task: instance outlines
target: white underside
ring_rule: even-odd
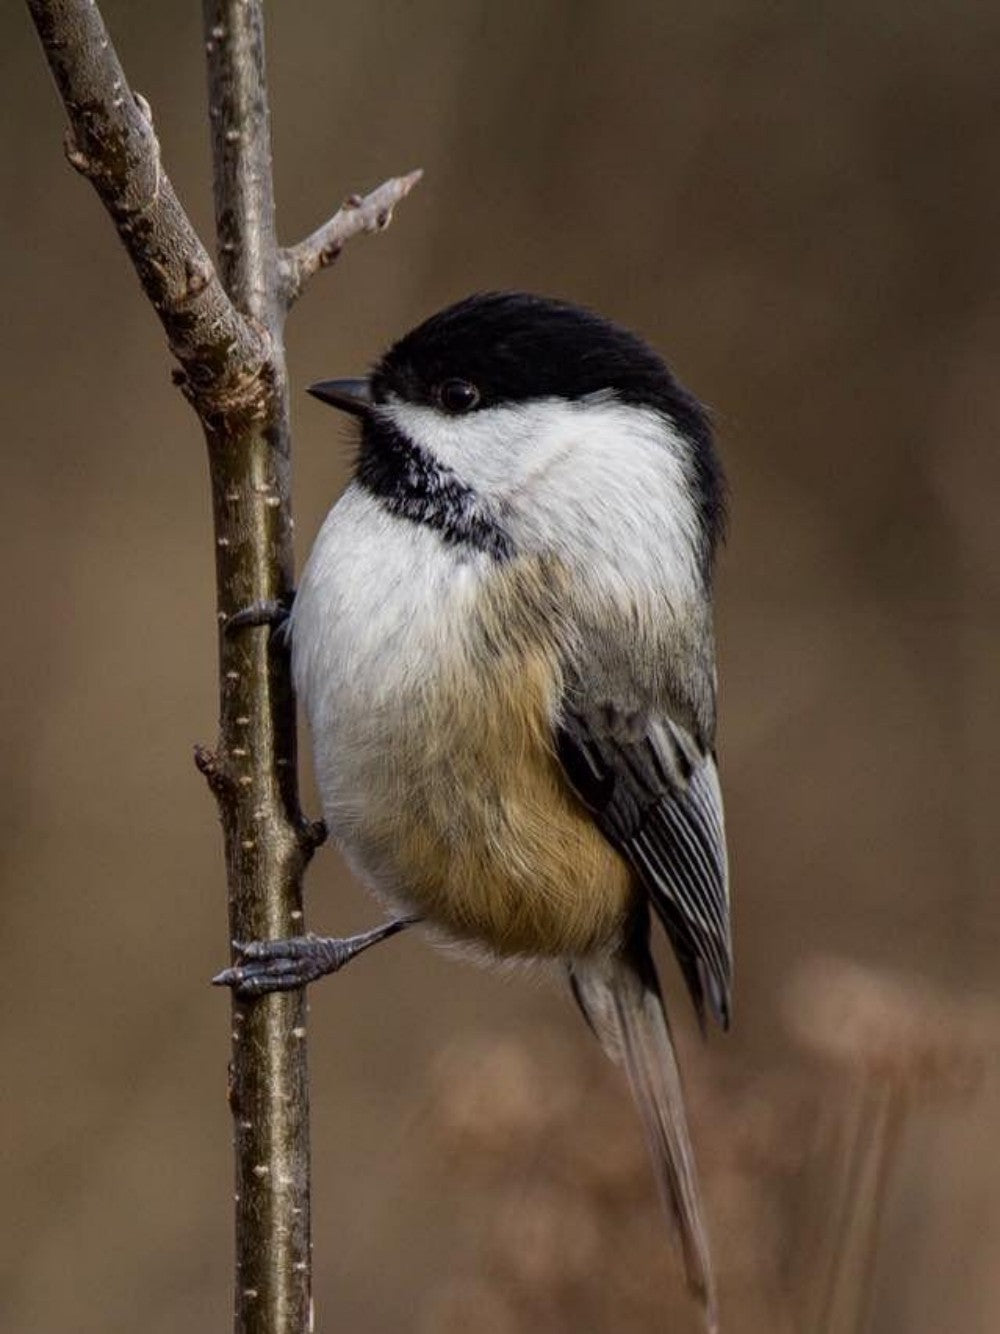
[[[381,895],[405,904],[405,892],[382,865],[361,861],[353,838],[373,790],[375,777],[397,730],[420,725],[412,703],[442,662],[457,655],[479,584],[494,565],[489,557],[441,542],[438,532],[390,514],[368,493],[353,483],[328,515],[304,569],[292,613],[292,665],[296,691],[306,711],[312,743],[314,769],[328,827],[356,873]]]

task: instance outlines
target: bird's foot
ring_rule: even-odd
[[[285,628],[288,622],[294,595],[290,595],[286,600],[261,600],[250,603],[229,617],[224,623],[224,633],[228,635],[240,629],[267,626],[276,632]]]
[[[367,932],[344,938],[309,935],[269,941],[232,942],[237,962],[212,978],[213,985],[230,987],[239,1001],[246,1001],[270,992],[296,989],[339,970],[352,959],[372,946],[398,933],[419,919],[403,918],[385,923]]]

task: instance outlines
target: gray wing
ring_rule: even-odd
[[[700,746],[686,728],[666,716],[623,715],[610,706],[575,705],[564,710],[556,736],[557,751],[565,775],[605,836],[630,864],[669,935],[700,1018],[704,1015],[705,999],[723,1029],[729,1024],[732,962],[727,859],[721,796],[714,754]]]

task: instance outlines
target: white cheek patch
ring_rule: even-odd
[[[700,589],[700,531],[688,445],[659,412],[602,394],[577,401],[549,399],[486,408],[455,417],[431,407],[395,401],[377,410],[496,509],[519,550],[554,552],[588,578],[631,585],[668,586],[682,598]]]
[[[460,416],[452,416],[428,406],[396,402],[382,405],[377,411],[440,463],[451,469],[459,479],[484,496],[496,501],[518,483],[522,470],[543,445],[533,411],[540,405],[510,406],[486,408]]]

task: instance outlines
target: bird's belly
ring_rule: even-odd
[[[532,633],[530,572],[512,565],[461,562],[432,535],[408,523],[403,532],[384,530],[368,570],[361,569],[372,541],[350,544],[350,529],[322,535],[305,574],[296,602],[293,636],[296,682],[310,719],[316,773],[328,825],[356,873],[378,892],[461,939],[476,941],[500,956],[583,954],[614,942],[621,930],[631,892],[629,872],[567,787],[552,747],[551,724],[560,691],[558,665],[545,626]],[[518,622],[517,634],[505,634],[505,607]]]
[[[549,670],[543,661],[523,660],[492,672],[471,693],[444,679],[421,700],[422,729],[386,738],[391,759],[363,777],[369,800],[349,840],[362,868],[397,887],[411,906],[458,937],[481,941],[499,954],[580,955],[616,939],[628,901],[628,875],[622,862],[569,792],[548,743]]]

